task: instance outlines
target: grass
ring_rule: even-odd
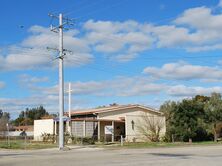
[[[169,147],[196,146],[201,146],[218,145],[222,145],[222,142],[205,141],[203,142],[192,142],[194,143],[180,142],[171,143],[163,142],[152,142],[134,143],[124,143],[124,146],[120,146],[119,142],[117,143],[104,144],[102,143],[97,143],[93,146],[105,148],[152,148]],[[6,140],[0,140],[0,148],[7,149],[40,149],[55,148],[59,145],[56,144],[40,142],[35,142],[28,140],[25,144],[25,141],[23,140],[11,140],[9,145]]]
[[[35,142],[27,141],[27,142],[26,144],[24,140],[14,140],[9,143],[9,144],[5,141],[0,141],[0,148],[7,149],[40,149],[53,148],[57,147],[57,144],[53,144],[40,142]]]
[[[124,143],[123,149],[124,148],[153,148],[157,147],[155,148],[162,147],[173,147],[190,146],[200,146],[217,145],[222,145],[222,142],[205,141],[201,142],[195,142],[191,143],[185,142],[177,142],[173,143],[161,142],[152,142],[136,143]]]

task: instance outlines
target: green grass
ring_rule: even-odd
[[[172,147],[189,146],[202,146],[207,145],[205,146],[212,145],[222,145],[222,142],[205,141],[203,142],[195,142],[191,143],[185,142],[177,142],[173,143],[161,142],[155,143],[157,142],[152,142],[136,143],[124,143],[123,149],[124,148],[153,148],[157,147],[155,148],[162,147]]]
[[[46,143],[38,142],[30,142],[30,141],[26,143],[25,142],[24,140],[14,140],[9,143],[11,144],[9,144],[5,141],[0,141],[0,148],[7,149],[38,149],[53,148],[57,147],[57,145],[55,144]]]
[[[201,146],[218,145],[222,145],[222,141],[220,142],[206,141],[204,142],[195,142],[191,143],[183,142],[177,142],[173,143],[161,142],[156,143],[154,142],[134,143],[124,143],[124,146],[120,146],[119,142],[115,144],[109,143],[111,144],[97,143],[93,146],[105,148],[154,148],[165,147],[169,147],[196,146]],[[38,149],[55,148],[59,146],[56,144],[40,142],[36,142],[30,141],[30,140],[25,143],[25,141],[23,140],[11,140],[9,145],[6,140],[0,140],[0,148],[9,149]]]

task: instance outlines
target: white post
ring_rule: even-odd
[[[68,96],[68,108],[69,114],[68,115],[70,119],[69,123],[68,121],[67,124],[67,128],[69,133],[71,134],[71,94],[72,90],[71,87],[71,83],[69,83]]]
[[[54,125],[55,123],[55,127],[54,132],[56,136],[57,134],[57,122],[55,120]]]
[[[61,151],[64,147],[64,124],[63,120],[64,106],[64,88],[63,71],[63,19],[63,15],[61,14],[59,14],[59,54],[60,52],[59,59],[59,148]]]
[[[123,135],[121,135],[121,146],[123,146]]]
[[[9,124],[8,123],[6,124],[7,128],[7,134],[8,138],[7,141],[8,139],[7,143],[8,141],[8,146],[10,146],[10,140],[9,136],[10,138],[9,133]]]
[[[83,137],[86,137],[86,121],[84,119],[83,124]]]
[[[98,128],[98,132],[97,130],[98,134],[97,135],[98,139],[97,137],[99,143],[100,141],[100,122],[99,120],[97,124]]]
[[[69,110],[69,118],[71,118],[71,94],[72,90],[71,87],[71,83],[69,83],[69,92],[68,90],[69,96],[69,100],[68,104]]]
[[[112,126],[113,130],[112,135],[112,142],[114,142],[114,131],[115,133],[114,126],[114,121],[112,121]]]

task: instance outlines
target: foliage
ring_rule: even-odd
[[[46,142],[55,143],[56,139],[55,135],[54,134],[44,133],[41,135],[43,142]]]
[[[196,132],[198,125],[198,118],[203,110],[203,105],[196,101],[192,99],[191,100],[187,99],[186,99],[179,103],[178,102],[176,109],[174,110],[173,123],[172,123],[175,127],[175,136],[180,138],[184,141],[186,141],[188,140],[192,142],[192,139],[195,135],[196,137]]]
[[[7,123],[9,123],[10,118],[10,114],[6,112],[3,112],[1,109],[0,112],[0,131],[6,131],[7,129]]]
[[[173,119],[174,113],[175,108],[176,110],[177,103],[173,101],[166,101],[162,106],[161,104],[160,111],[161,112],[164,114],[166,121],[166,132],[164,140],[168,142],[169,140],[170,142],[172,138],[172,134],[176,133],[175,132],[175,127],[176,126],[172,125],[174,118]]]
[[[209,124],[213,134],[214,134],[214,141],[217,141],[218,134],[216,130],[218,125],[222,120],[222,104],[221,95],[217,93],[213,93],[211,96],[210,100],[206,103],[205,108],[205,119],[206,123],[208,123]]]
[[[216,136],[216,129],[221,121],[222,123],[222,101],[220,95],[221,94],[213,93],[210,97],[198,95],[193,98],[189,99],[185,99],[179,102],[169,101],[165,102],[160,108],[160,111],[163,112],[166,118],[166,133],[165,140],[168,141],[206,141],[212,139],[212,133]]]
[[[48,116],[49,114],[45,109],[43,106],[39,106],[39,107],[28,109],[30,108],[26,108],[26,111],[22,111],[19,115],[19,117],[13,121],[13,123],[15,126],[26,125],[33,125],[34,121],[35,120],[40,119],[45,116]]]
[[[95,143],[95,139],[92,137],[81,137],[72,136],[68,137],[71,138],[72,142],[70,143],[75,144],[91,145],[94,145]]]

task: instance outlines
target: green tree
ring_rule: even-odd
[[[0,112],[0,131],[6,131],[7,129],[6,124],[9,123],[10,118],[10,114],[7,112],[3,112],[1,109]]]
[[[208,102],[206,103],[205,108],[205,122],[208,123],[211,129],[213,134],[214,134],[214,141],[217,141],[217,133],[216,129],[218,124],[222,121],[222,104],[221,95],[218,93],[212,93],[210,98]]]
[[[173,121],[172,123],[175,128],[175,135],[180,138],[184,141],[187,141],[192,142],[192,139],[196,134],[197,129],[198,125],[198,120],[200,116],[203,112],[203,104],[192,99],[184,99],[183,101],[179,103],[174,111]]]
[[[174,112],[177,106],[177,103],[173,101],[166,101],[165,103],[164,101],[164,105],[163,103],[160,108],[160,113],[161,111],[164,115],[166,120],[166,133],[165,135],[166,141],[174,141],[173,138],[174,133],[175,135],[175,126],[173,125],[174,117],[173,119],[174,115]]]
[[[20,113],[18,118],[13,121],[14,125],[18,126],[21,125],[33,125],[34,121],[35,120],[40,119],[45,116],[48,116],[49,114],[45,109],[43,106],[39,106],[39,107],[29,109],[29,107],[28,109],[27,107],[25,111],[21,111],[21,113]]]

